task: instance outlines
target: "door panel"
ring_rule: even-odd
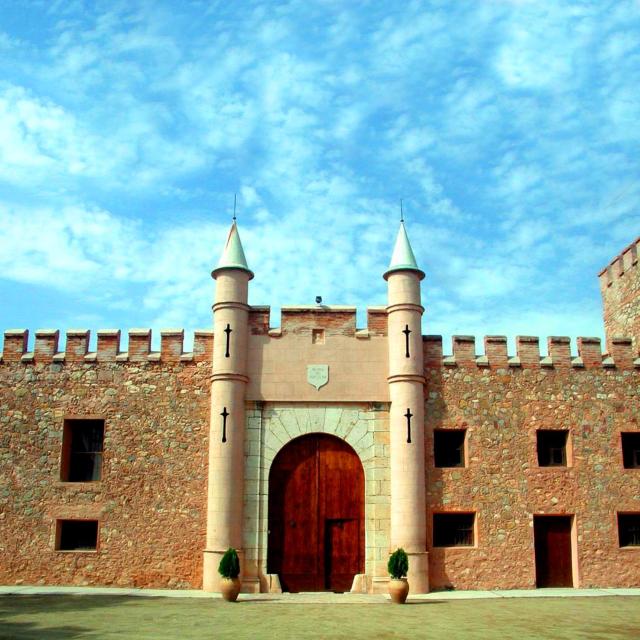
[[[534,516],[534,531],[536,574],[536,587],[573,587],[572,566],[571,535],[571,516]]]
[[[268,571],[286,576],[287,589],[294,591],[318,590],[318,564],[315,550],[318,546],[317,513],[317,447],[311,440],[300,438],[292,442],[287,449],[286,455],[277,457],[279,465],[270,478],[269,505],[269,561],[279,568],[279,571]]]
[[[273,462],[269,482],[269,528],[268,573],[279,573],[283,589],[288,591],[331,590],[348,590],[355,574],[363,572],[364,548],[364,473],[358,456],[345,442],[335,437],[321,434],[312,434],[294,440],[284,447]]]
[[[359,534],[359,522],[355,519],[325,519],[325,590],[342,592],[350,590],[354,575],[360,572],[360,562],[359,555],[354,548],[358,544]]]

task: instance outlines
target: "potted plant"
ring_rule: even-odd
[[[227,601],[232,602],[236,602],[241,587],[241,583],[238,577],[240,572],[240,565],[237,551],[233,548],[229,548],[224,554],[220,561],[218,571],[222,578],[220,583],[220,587],[223,598]]]
[[[390,577],[389,584],[389,592],[392,602],[398,604],[402,604],[406,601],[409,591],[409,584],[406,577],[408,570],[408,557],[406,553],[402,548],[398,548],[390,555],[387,566]]]

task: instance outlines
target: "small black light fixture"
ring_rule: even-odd
[[[320,296],[316,296],[315,299],[316,304],[322,304],[322,297]]]

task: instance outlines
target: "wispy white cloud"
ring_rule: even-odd
[[[208,274],[224,236],[233,191],[239,193],[241,234],[256,277],[251,287],[252,302],[280,304],[311,301],[317,293],[330,302],[366,304],[384,302],[384,271],[395,231],[399,198],[404,197],[413,246],[428,274],[424,289],[441,332],[465,325],[464,332],[484,331],[489,322],[521,328],[523,318],[535,325],[523,333],[536,333],[575,318],[559,304],[586,304],[582,292],[589,291],[590,309],[598,306],[594,272],[635,235],[640,222],[637,147],[640,115],[640,9],[635,2],[600,3],[508,2],[448,4],[410,2],[401,8],[294,0],[286,3],[217,4],[47,4],[36,35],[8,26],[0,37],[0,71],[6,79],[0,90],[0,203],[2,265],[4,281],[38,283],[110,306],[115,321],[126,317],[115,308],[127,306],[141,316],[127,321],[194,326],[209,323],[211,284]]]

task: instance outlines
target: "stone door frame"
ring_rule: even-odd
[[[357,454],[363,467],[365,476],[365,577],[357,581],[358,590],[375,591],[375,583],[387,579],[386,563],[389,551],[390,516],[389,437],[389,403],[333,403],[279,402],[252,402],[247,405],[247,420],[245,436],[245,463],[243,541],[244,570],[243,590],[255,592],[277,590],[277,580],[267,574],[269,472],[275,457],[284,446],[299,436],[314,433],[325,433],[343,439]]]

